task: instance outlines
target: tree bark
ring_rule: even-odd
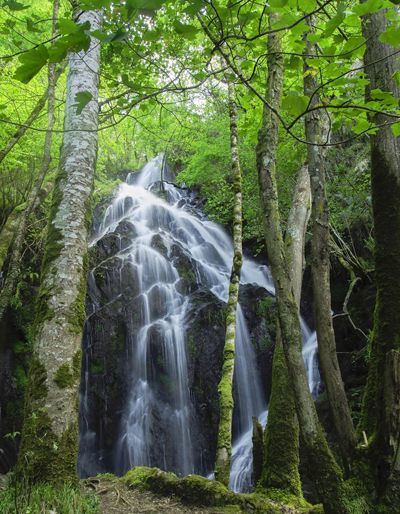
[[[371,179],[375,245],[375,277],[377,289],[374,324],[368,377],[365,393],[360,429],[366,431],[369,438],[376,474],[378,493],[381,498],[387,496],[388,502],[400,510],[400,436],[399,383],[398,372],[400,344],[400,150],[400,138],[393,135],[390,124],[390,119],[383,114],[376,114],[372,119],[379,127],[376,133],[370,135],[371,147]],[[364,16],[362,26],[366,44],[364,60],[366,73],[370,83],[365,94],[369,99],[370,91],[378,88],[383,91],[392,92],[395,97],[400,98],[400,89],[394,78],[395,72],[400,69],[398,56],[393,54],[394,48],[379,41],[379,35],[386,31],[390,23],[386,17],[386,9],[375,13]]]
[[[257,148],[257,163],[267,251],[275,287],[279,321],[281,329],[286,363],[295,398],[295,403],[301,434],[313,480],[324,506],[326,514],[348,514],[344,498],[344,487],[342,474],[328,446],[318,419],[314,403],[309,390],[306,373],[301,351],[301,332],[297,306],[292,289],[281,228],[275,170],[279,123],[276,117],[264,104],[262,121]],[[280,46],[272,44],[275,38],[280,38],[280,32],[270,35],[268,58],[268,75],[266,97],[270,105],[279,111],[281,102],[283,78],[283,64],[282,55],[279,50]]]
[[[78,444],[78,388],[80,376],[82,327],[86,316],[84,306],[86,287],[87,237],[90,218],[89,208],[97,154],[98,92],[100,57],[100,47],[97,40],[92,39],[89,51],[70,54],[64,132],[59,169],[54,191],[44,259],[42,265],[41,283],[33,332],[34,353],[30,367],[25,404],[25,412],[17,470],[30,481],[66,483],[75,481]],[[89,22],[92,31],[100,29],[102,22],[102,11],[88,11],[81,14],[79,23]],[[91,100],[79,115],[76,110],[76,94],[83,91],[91,93]]]
[[[311,144],[307,146],[308,166],[311,180],[312,198],[312,217],[311,266],[314,302],[314,308],[320,365],[339,446],[344,463],[349,464],[355,448],[356,440],[354,428],[341,374],[336,351],[336,345],[331,310],[330,270],[329,242],[330,238],[328,201],[326,191],[325,154],[323,147],[313,146],[314,143],[324,144],[329,136],[327,120],[322,119],[325,114],[322,110],[316,110],[307,114],[305,118],[305,128],[306,140]],[[318,95],[314,93],[318,86],[315,70],[308,65],[306,57],[304,60],[304,89],[305,95],[311,98],[310,104],[311,108],[320,103]],[[306,39],[305,51],[307,55],[316,55],[315,45]],[[313,20],[310,16],[307,20],[309,27],[309,32],[313,32]]]
[[[19,221],[14,237],[8,269],[4,284],[0,292],[0,323],[14,293],[20,270],[22,252],[29,218],[37,205],[39,193],[43,182],[49,168],[51,160],[52,130],[53,130],[55,121],[55,91],[57,79],[56,70],[56,66],[53,62],[48,64],[48,77],[47,100],[48,105],[47,122],[47,131],[45,136],[45,140],[42,160],[40,170],[33,187],[28,197],[27,206],[24,211],[20,214]],[[58,19],[59,5],[59,0],[55,0],[53,4],[53,20],[52,35],[54,36],[56,32],[56,23]]]
[[[300,498],[302,497],[301,483],[299,471],[299,429],[292,389],[285,360],[282,343],[282,334],[278,323],[272,370],[272,386],[269,404],[268,421],[265,432],[264,443],[264,456],[263,471],[260,484],[266,489],[273,488],[281,489]],[[303,166],[299,169],[290,212],[285,239],[285,249],[288,262],[288,269],[295,300],[299,311],[300,303],[302,280],[305,263],[304,251],[306,231],[310,213],[311,194],[310,187],[310,181],[307,167]]]
[[[234,85],[227,76],[228,84],[230,127],[231,161],[234,194],[233,231],[233,247],[234,253],[229,288],[229,293],[226,317],[226,330],[222,374],[219,386],[219,397],[220,417],[218,435],[215,473],[216,479],[228,487],[231,461],[232,437],[233,393],[232,393],[235,351],[236,319],[241,271],[243,258],[242,247],[242,180],[239,156],[237,121],[237,109]]]

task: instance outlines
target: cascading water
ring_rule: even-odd
[[[126,396],[119,422],[118,434],[114,446],[114,470],[121,473],[136,465],[155,466],[182,474],[200,472],[198,454],[202,450],[192,443],[192,434],[196,431],[194,407],[189,390],[187,344],[187,329],[190,304],[176,258],[176,249],[190,258],[197,283],[226,304],[233,252],[231,240],[222,228],[206,219],[200,209],[195,206],[191,193],[163,180],[161,184],[162,154],[146,165],[140,173],[128,176],[127,181],[120,186],[112,203],[108,208],[92,242],[93,246],[107,235],[115,232],[122,222],[130,224],[129,244],[121,244],[117,254],[120,288],[124,289],[123,269],[128,266],[135,277],[135,316],[139,318],[138,327],[127,331],[126,367],[128,376]],[[251,489],[252,475],[252,417],[256,417],[265,425],[267,414],[266,400],[261,379],[257,371],[256,357],[243,311],[239,304],[237,314],[237,327],[234,386],[234,435],[230,487],[237,492]],[[90,409],[87,392],[90,385],[89,360],[93,343],[88,337],[85,348],[84,387],[81,404],[80,470],[82,475],[89,474],[97,469],[92,462],[94,441],[98,436],[87,424]],[[244,259],[241,278],[241,284],[255,284],[273,295],[274,289],[268,268],[249,259]],[[314,393],[318,390],[319,376],[316,361],[316,339],[302,320],[303,350],[311,389]],[[88,322],[102,308],[93,300]]]

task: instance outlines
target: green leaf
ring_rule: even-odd
[[[189,3],[190,5],[184,9],[184,12],[192,16],[196,15],[201,9],[204,5],[204,1],[202,0],[190,0]]]
[[[107,40],[109,36],[104,32],[100,30],[95,30],[90,33],[91,35],[92,36],[99,40],[103,42],[107,41]]]
[[[383,1],[381,0],[366,0],[365,2],[358,4],[360,5],[355,5],[352,10],[353,12],[359,16],[362,16],[366,14],[370,14],[376,12],[382,8]]]
[[[379,40],[390,45],[394,47],[396,47],[400,46],[400,27],[398,28],[393,28],[391,27],[386,31],[379,36]]]
[[[88,91],[83,91],[76,94],[75,99],[76,103],[74,105],[76,108],[76,114],[80,115],[82,112],[85,106],[90,102],[92,98],[92,94]]]
[[[161,36],[161,32],[158,30],[151,30],[144,33],[143,38],[146,41],[157,41]]]
[[[289,92],[287,96],[283,98],[282,104],[282,108],[287,111],[290,115],[297,116],[304,112],[307,107],[309,102],[309,98],[296,92]]]
[[[127,38],[129,34],[128,32],[122,29],[118,29],[116,32],[108,36],[106,40],[104,40],[113,43],[119,42],[127,39]]]
[[[98,9],[100,8],[109,6],[112,2],[114,0],[81,0],[80,5],[80,7],[84,10]]]
[[[288,0],[270,0],[269,3],[270,6],[272,7],[276,7],[280,8],[285,6],[288,2]]]
[[[165,2],[165,0],[126,0],[126,5],[128,16],[131,16],[135,10],[139,10],[143,9],[153,11],[161,8]]]
[[[176,32],[181,35],[187,38],[188,39],[194,39],[196,36],[198,32],[198,28],[192,25],[189,25],[183,24],[179,21],[175,20],[173,25]]]
[[[28,83],[42,68],[47,62],[49,57],[48,51],[44,45],[40,45],[40,46],[25,53],[20,56],[18,60],[22,63],[15,73],[14,78],[24,83]]]
[[[326,25],[326,27],[322,35],[322,39],[328,37],[340,26],[343,21],[345,17],[345,13],[340,12],[330,20],[329,21]]]
[[[376,89],[371,90],[370,94],[372,99],[379,100],[385,105],[396,106],[399,104],[399,99],[394,97],[392,92],[384,91],[382,91],[382,90],[378,88]]]
[[[49,61],[53,63],[61,62],[67,55],[67,54],[69,50],[69,46],[68,41],[64,38],[60,38],[48,49],[49,57]]]
[[[61,35],[66,35],[77,32],[80,28],[80,26],[73,21],[74,20],[64,18],[60,18],[58,22],[58,29]]]
[[[367,131],[372,134],[375,130],[376,132],[376,127],[368,120],[366,115],[367,114],[363,113],[362,114],[358,116],[357,120],[353,128],[353,131],[357,134],[365,133]]]
[[[32,21],[33,20],[29,18],[27,19],[26,20],[26,27],[29,32],[33,32],[36,33],[40,32],[40,30],[36,24]]]
[[[3,5],[7,7],[11,10],[15,11],[19,11],[24,10],[29,8],[29,6],[23,4],[17,1],[13,0],[6,0]]]
[[[393,124],[391,128],[394,135],[396,137],[400,136],[400,122]],[[399,0],[399,4],[400,2],[400,0]]]
[[[77,32],[67,35],[61,37],[50,47],[48,51],[50,58],[50,62],[59,62],[63,60],[66,56],[69,51],[78,52],[82,50],[87,51],[90,46],[90,36],[84,31],[89,27],[85,24],[79,26],[79,30]]]

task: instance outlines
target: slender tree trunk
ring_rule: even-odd
[[[40,114],[46,103],[48,99],[50,92],[50,83],[47,89],[39,99],[28,117],[25,121],[16,131],[13,135],[7,142],[5,146],[0,150],[0,163],[3,161],[13,148],[20,140],[36,120]],[[54,74],[54,78],[55,84],[66,68],[66,63],[62,63],[58,68],[55,68]]]
[[[349,464],[355,448],[356,441],[354,428],[337,357],[335,337],[331,312],[330,265],[329,245],[330,237],[328,204],[326,191],[325,150],[319,146],[307,145],[309,174],[311,178],[312,200],[312,219],[311,264],[316,328],[318,343],[320,365],[340,449],[344,463]],[[326,114],[321,110],[316,110],[305,116],[305,128],[306,138],[309,143],[315,143],[324,144],[329,136],[328,125],[322,117]],[[310,105],[312,108],[320,102],[318,95],[312,96],[318,86],[317,80],[313,69],[308,65],[306,57],[304,63],[304,90],[306,96],[312,97]],[[315,45],[306,40],[306,53],[310,55],[316,55]],[[307,21],[311,33],[313,21],[310,16]]]
[[[261,485],[266,488],[275,488],[284,490],[298,497],[302,497],[301,483],[299,471],[299,429],[292,389],[285,360],[282,343],[282,334],[278,323],[272,371],[272,385],[267,424],[264,439],[264,461]],[[299,171],[295,188],[292,205],[288,219],[288,224],[285,239],[286,254],[288,262],[288,269],[294,296],[299,311],[302,281],[305,262],[304,256],[305,236],[310,213],[311,201],[310,181],[307,167],[303,166]]]
[[[365,391],[363,410],[360,428],[366,431],[370,441],[377,481],[378,492],[381,497],[386,496],[396,512],[400,510],[400,380],[399,372],[400,348],[400,166],[400,138],[393,135],[390,124],[390,119],[382,114],[378,114],[372,119],[379,127],[375,135],[370,135],[371,147],[371,174],[372,196],[375,242],[375,275],[377,290],[374,325],[367,385]],[[379,36],[389,27],[385,9],[365,16],[363,20],[363,34],[366,40],[366,50],[364,58],[365,70],[370,82],[367,92],[368,99],[370,90],[379,89],[393,93],[399,99],[400,89],[395,80],[395,72],[400,69],[398,55],[393,55],[395,49],[379,40]]]
[[[232,436],[233,394],[232,392],[235,350],[236,318],[242,262],[243,261],[242,246],[242,181],[238,146],[237,109],[234,85],[228,76],[229,111],[230,120],[231,161],[232,165],[233,186],[235,198],[234,202],[233,225],[233,247],[234,253],[229,288],[229,293],[226,317],[226,330],[222,374],[218,389],[219,395],[220,419],[219,423],[215,473],[217,480],[228,486],[231,460]]]
[[[0,323],[14,293],[20,270],[22,251],[29,219],[37,204],[39,193],[43,182],[50,165],[51,157],[52,131],[54,127],[55,119],[54,108],[55,108],[56,68],[55,63],[49,63],[48,70],[48,77],[47,100],[48,104],[47,129],[42,160],[40,170],[33,187],[29,195],[26,208],[21,214],[19,218],[19,223],[15,233],[7,274],[3,287],[0,291]],[[59,0],[55,0],[53,4],[53,21],[52,34],[55,35],[59,9]]]
[[[264,105],[262,121],[257,149],[257,163],[265,232],[267,250],[276,292],[277,305],[286,362],[290,381],[293,388],[296,408],[302,439],[307,456],[312,477],[324,506],[326,514],[344,514],[348,512],[344,499],[344,487],[342,474],[328,446],[318,419],[314,403],[309,390],[306,373],[301,351],[301,332],[297,306],[292,289],[281,228],[275,170],[278,139],[278,121],[271,111]],[[280,109],[283,79],[283,61],[280,52],[280,32],[270,35],[268,58],[268,76],[266,98],[275,109]]]
[[[87,236],[90,217],[90,200],[97,154],[98,90],[100,58],[100,47],[98,41],[93,39],[89,51],[70,54],[63,142],[61,152],[59,170],[55,186],[42,271],[35,323],[33,330],[34,353],[30,367],[25,404],[25,413],[18,464],[19,472],[31,481],[66,483],[75,481],[78,444],[78,388],[80,376],[81,358],[80,346],[85,315],[84,305],[86,289]],[[89,22],[92,31],[101,29],[102,11],[88,11],[81,14],[79,23]],[[76,94],[83,91],[89,92],[93,97],[78,116],[76,110]]]
[[[0,235],[0,272],[2,271],[4,264],[8,255],[11,243],[14,237],[15,232],[18,226],[19,218],[21,214],[21,206],[17,206],[11,213],[8,217],[6,222],[2,228]],[[1,273],[2,280],[3,278],[4,280],[3,273]],[[21,204],[24,206],[26,204]],[[1,282],[0,285],[1,288]]]

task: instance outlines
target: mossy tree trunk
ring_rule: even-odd
[[[272,386],[269,404],[268,421],[265,432],[264,441],[264,459],[263,470],[260,484],[265,488],[276,488],[281,489],[300,498],[302,494],[299,470],[299,429],[292,389],[283,351],[281,330],[278,323],[272,371]],[[289,214],[285,242],[288,269],[295,300],[299,311],[303,273],[305,264],[304,251],[306,230],[310,214],[311,202],[310,181],[307,166],[302,166],[298,173],[291,209]]]
[[[307,147],[308,165],[311,180],[312,198],[312,217],[311,264],[315,317],[320,365],[339,446],[344,463],[349,463],[355,448],[356,441],[354,428],[341,374],[336,351],[336,344],[331,311],[330,264],[329,244],[330,240],[329,213],[326,189],[325,154],[325,149],[314,144],[324,144],[328,142],[329,128],[324,111],[320,110],[314,110],[305,116],[305,127],[306,139],[310,143]],[[318,86],[315,70],[309,63],[308,59],[304,57],[304,92],[310,99],[310,108],[314,107],[320,103],[319,95],[315,93]],[[305,50],[307,55],[316,55],[316,45],[306,40]],[[309,33],[313,31],[313,20],[310,16],[307,20],[309,27]]]
[[[0,292],[0,323],[14,293],[16,285],[20,272],[21,260],[24,242],[28,225],[29,218],[37,205],[41,187],[50,165],[51,159],[52,132],[54,127],[55,119],[55,90],[58,77],[56,73],[56,66],[53,62],[48,64],[48,77],[47,100],[48,107],[47,118],[47,131],[45,137],[43,155],[39,172],[28,198],[26,207],[19,217],[11,251],[8,269],[4,284]],[[59,0],[55,0],[53,4],[53,18],[52,35],[55,36],[59,9]]]
[[[342,474],[329,448],[319,423],[314,403],[309,390],[306,373],[301,351],[301,333],[298,309],[292,288],[281,227],[276,180],[276,156],[279,122],[275,115],[264,105],[262,121],[257,148],[257,163],[265,232],[266,245],[275,287],[278,312],[286,364],[293,389],[296,409],[302,438],[308,461],[311,474],[327,514],[343,514],[348,513],[344,498],[344,486]],[[269,53],[266,99],[275,109],[280,110],[283,74],[282,60],[277,58],[277,53],[273,51]]]
[[[80,378],[82,329],[85,318],[84,304],[86,288],[86,262],[90,199],[97,155],[98,91],[100,56],[100,47],[98,41],[93,39],[88,51],[70,54],[64,132],[59,169],[53,194],[53,202],[50,216],[33,337],[34,351],[29,373],[25,405],[24,421],[17,470],[30,481],[43,481],[66,483],[75,481],[78,444],[78,387]],[[102,15],[101,11],[86,11],[79,16],[79,23],[89,22],[92,31],[101,29]],[[84,91],[91,93],[91,100],[78,115],[76,106],[76,94]]]
[[[379,126],[376,134],[370,134],[371,148],[371,179],[375,245],[375,276],[377,291],[373,334],[371,344],[371,354],[360,429],[366,431],[370,441],[379,494],[381,498],[386,495],[394,510],[400,511],[400,378],[399,374],[400,348],[400,167],[400,138],[394,136],[390,124],[392,120],[382,114],[376,114],[372,120]],[[392,93],[399,99],[400,89],[395,80],[395,74],[400,68],[398,55],[394,55],[394,48],[380,41],[379,36],[390,26],[385,9],[365,16],[363,20],[363,34],[366,40],[365,63],[365,71],[370,82],[367,92],[368,99],[370,90],[379,89]]]
[[[236,322],[241,269],[243,257],[242,248],[242,180],[239,156],[237,120],[237,108],[235,94],[235,88],[231,78],[226,74],[228,84],[230,127],[231,161],[234,195],[233,230],[233,261],[230,279],[228,303],[226,317],[226,330],[222,373],[219,385],[219,400],[220,418],[219,422],[215,474],[217,480],[228,487],[230,471],[232,442],[233,383],[235,348]]]

